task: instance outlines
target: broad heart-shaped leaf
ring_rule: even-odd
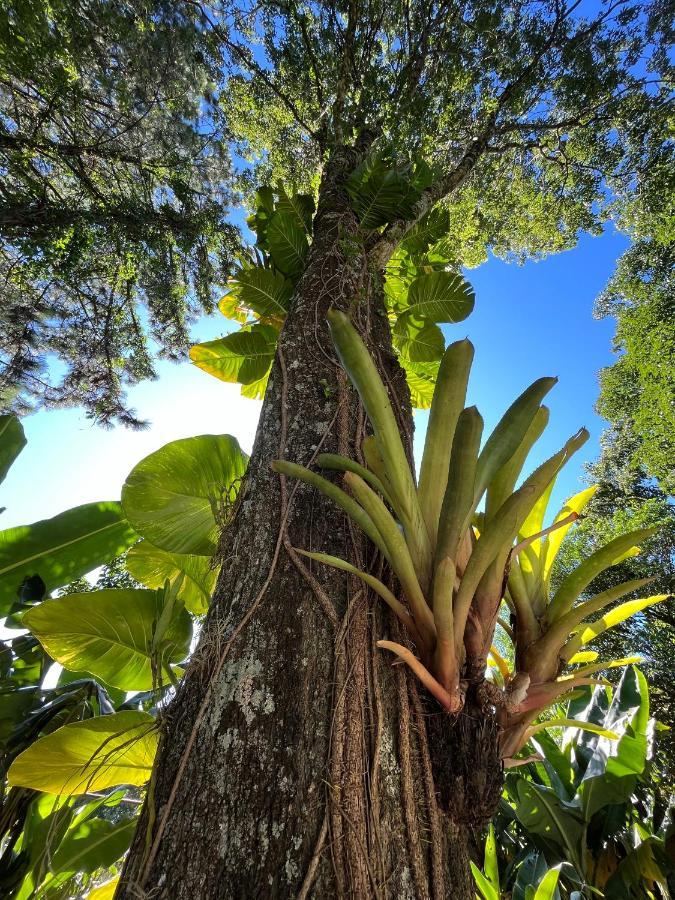
[[[69,830],[56,851],[52,856],[50,866],[53,876],[44,880],[42,888],[52,888],[77,872],[90,873],[102,868],[108,868],[121,858],[128,848],[137,825],[137,819],[125,819],[116,823],[97,817],[85,820]]]
[[[190,359],[196,366],[219,379],[230,383],[251,384],[258,382],[270,371],[277,345],[278,333],[277,329],[270,325],[260,323],[252,326],[247,326],[222,338],[191,346],[189,353]]]
[[[132,589],[105,589],[99,591],[68,595],[44,602],[24,614],[23,623],[40,641],[52,658],[69,670],[89,672],[114,687],[129,691],[141,691],[153,688],[152,652],[154,630],[163,608],[164,592]],[[190,617],[184,609],[174,616],[162,641],[160,662],[179,663],[188,653],[192,630]]]
[[[647,683],[642,673],[635,666],[626,669],[614,693],[613,699],[604,721],[604,727],[622,735],[617,742],[603,737],[598,738],[578,791],[587,821],[597,811],[610,804],[625,802],[631,795],[638,776],[642,774],[648,757],[649,694]]]
[[[267,230],[267,240],[272,261],[278,270],[292,279],[295,279],[302,273],[308,249],[308,241],[305,231],[298,222],[297,217],[290,213],[277,210],[270,220]]]
[[[406,317],[406,331],[396,331],[393,336],[395,345],[401,356],[413,362],[429,362],[438,361],[442,358],[445,347],[445,340],[439,327],[435,324],[424,319],[419,319],[415,317]]]
[[[217,519],[221,514],[223,504],[233,503],[249,459],[241,450],[236,439],[229,435],[203,435],[170,442],[138,463],[127,478],[122,491],[122,503],[125,513],[137,532],[156,546],[173,553],[212,556],[215,552],[220,529]]]
[[[10,786],[23,787],[58,795],[76,795],[98,791],[121,784],[143,785],[150,776],[158,742],[158,733],[153,716],[136,710],[120,712],[68,724],[51,733],[40,738],[16,758],[9,769],[8,778]]]
[[[26,440],[22,424],[14,414],[0,415],[0,484],[4,480],[12,464],[26,444]]]
[[[233,299],[237,310],[248,309],[264,320],[270,320],[280,325],[285,319],[293,292],[293,283],[280,272],[261,266],[253,266],[239,270],[229,282],[230,293],[224,297],[219,306],[222,313],[228,317]]]
[[[155,589],[163,587],[166,579],[172,582],[182,574],[183,579],[178,595],[190,612],[196,615],[203,615],[207,611],[217,578],[219,568],[212,568],[210,557],[184,554],[172,554],[154,546],[148,540],[143,540],[130,549],[125,560],[127,569],[134,579],[149,588]]]
[[[0,532],[0,614],[5,614],[16,598],[18,590],[24,578],[39,574],[49,592],[74,580],[122,553],[137,539],[118,502],[101,502],[82,505],[51,518],[30,525],[16,527]]]
[[[474,291],[465,279],[459,274],[441,271],[420,275],[412,281],[408,294],[408,308],[400,314],[394,328],[394,335],[405,335],[408,330],[408,320],[412,317],[425,319],[430,322],[456,323],[466,318],[473,310],[475,299]]]

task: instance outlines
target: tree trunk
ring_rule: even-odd
[[[269,467],[277,456],[309,466],[319,452],[338,452],[358,459],[366,424],[363,410],[337,362],[324,317],[331,305],[348,312],[376,355],[381,372],[403,414],[402,429],[410,438],[412,423],[405,379],[393,356],[379,274],[372,269],[341,183],[355,162],[345,151],[335,154],[324,175],[308,263],[280,339],[248,471],[233,519],[223,535],[221,576],[198,648],[166,717],[157,771],[117,896],[165,898],[336,897],[468,899],[475,895],[468,868],[467,829],[454,826],[436,803],[423,702],[407,670],[376,649],[375,640],[388,635],[405,640],[383,606],[356,580],[294,554],[293,547],[323,551],[372,567],[376,554],[340,511],[311,488],[279,477]]]

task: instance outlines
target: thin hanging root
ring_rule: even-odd
[[[427,689],[447,711],[453,713],[459,711],[461,704],[460,697],[453,697],[406,647],[392,641],[380,640],[376,645],[381,649],[387,649],[394,653],[411,668],[413,672]]]
[[[567,516],[559,521],[555,522],[550,526],[535,534],[529,536],[516,545],[511,552],[511,556],[514,557],[535,541],[544,537],[560,528],[572,523],[580,518],[580,514],[576,512],[572,512]]]

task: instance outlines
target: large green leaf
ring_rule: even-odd
[[[183,579],[178,594],[188,610],[196,615],[203,615],[208,608],[218,574],[218,568],[213,568],[209,557],[184,554],[172,554],[154,546],[148,540],[143,540],[130,549],[125,560],[127,569],[134,579],[149,588],[161,588],[167,579],[172,582],[182,575]]]
[[[128,476],[122,491],[122,504],[126,514],[136,531],[156,546],[173,553],[212,556],[216,549],[222,518],[222,506],[233,502],[249,459],[241,450],[236,439],[229,435],[203,435],[170,442],[141,461]]]
[[[423,319],[430,322],[455,323],[464,320],[473,310],[475,299],[474,291],[465,279],[459,274],[441,271],[420,275],[412,281],[408,294],[408,308],[400,314],[394,327],[394,334],[400,336],[407,334],[411,319]]]
[[[394,166],[377,157],[369,157],[351,174],[346,183],[347,190],[352,200],[352,204],[359,216],[360,224],[363,229],[370,230],[380,227],[388,222],[400,217],[408,217],[412,212],[413,203],[420,197],[420,190],[410,180],[411,172]]]
[[[445,340],[439,327],[435,324],[426,320],[409,317],[407,321],[407,328],[405,332],[395,332],[394,337],[395,346],[403,357],[413,362],[427,362],[440,361],[445,347]]]
[[[238,271],[229,283],[230,292],[221,302],[219,308],[227,316],[234,298],[237,309],[247,308],[263,319],[270,320],[280,325],[285,319],[293,292],[293,283],[280,272],[261,266],[253,266]]]
[[[192,346],[189,351],[190,359],[196,366],[221,380],[231,383],[252,384],[258,382],[267,375],[271,367],[276,349],[278,337],[278,330],[271,325],[259,323],[251,326],[247,326],[222,338]]]
[[[8,774],[9,785],[16,787],[23,787],[54,794],[80,794],[103,790],[120,784],[141,785],[147,781],[151,772],[158,741],[158,732],[153,717],[141,711],[125,711],[69,724],[40,738],[14,760]]]
[[[301,194],[295,193],[289,196],[281,186],[277,188],[278,199],[276,205],[276,210],[295,217],[297,224],[306,231],[310,231],[312,224],[312,220],[315,209],[315,205],[313,197],[308,194]]]
[[[164,604],[164,592],[132,589],[106,589],[82,594],[73,594],[45,601],[24,614],[23,622],[40,641],[52,658],[69,670],[89,672],[114,687],[129,691],[141,691],[153,688],[153,635]],[[188,653],[192,631],[190,616],[183,610],[174,616],[162,640],[160,663],[170,664],[182,661]]]
[[[598,738],[578,792],[586,818],[590,820],[593,814],[607,805],[624,802],[630,797],[638,777],[644,770],[648,754],[649,696],[648,686],[643,674],[634,666],[626,668],[619,684],[615,690],[612,702],[604,720],[604,727],[621,735],[617,742],[603,737]]]
[[[4,480],[12,464],[26,444],[26,440],[22,424],[18,418],[12,414],[0,415],[0,484]]]
[[[440,362],[416,363],[401,356],[400,361],[405,373],[411,396],[412,407],[420,409],[427,409],[431,407]]]
[[[470,861],[471,870],[475,881],[480,893],[481,900],[499,900],[499,890],[495,888],[475,864],[473,861]]]
[[[16,527],[0,532],[0,614],[5,614],[17,596],[17,592],[25,577],[39,574],[49,592],[83,575],[124,552],[137,539],[117,502],[88,503],[31,525]]]
[[[97,817],[79,823],[68,831],[55,853],[52,855],[50,868],[55,877],[47,877],[41,888],[52,888],[76,872],[80,872],[90,874],[101,868],[108,868],[121,858],[128,848],[137,825],[137,819],[126,819],[116,823]]]
[[[270,220],[267,230],[267,240],[271,257],[275,266],[278,270],[292,279],[297,278],[303,270],[308,248],[308,241],[305,231],[298,222],[297,217],[291,213],[277,210]]]
[[[552,845],[560,855],[561,860],[566,858],[580,870],[579,849],[582,844],[584,826],[581,820],[572,809],[565,807],[553,790],[533,783],[518,775],[510,791],[513,800],[517,818],[526,829]]]
[[[554,897],[559,896],[557,889],[560,872],[560,867],[558,866],[549,870],[539,884],[534,895],[533,900],[553,900]]]

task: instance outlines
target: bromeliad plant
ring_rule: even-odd
[[[381,581],[344,560],[321,553],[301,551],[308,557],[361,578],[385,601],[404,626],[419,655],[401,644],[382,639],[377,645],[400,656],[447,713],[458,714],[468,702],[486,714],[495,711],[500,728],[501,756],[510,759],[528,741],[532,724],[549,705],[578,686],[594,682],[595,673],[622,660],[578,666],[590,658],[581,648],[598,634],[643,609],[666,598],[660,595],[632,601],[606,611],[615,600],[645,585],[645,581],[631,582],[578,603],[584,591],[602,570],[639,551],[636,545],[651,535],[652,528],[629,533],[594,553],[551,592],[551,566],[564,536],[591,495],[590,489],[572,498],[550,526],[544,527],[545,510],[556,477],[569,458],[586,442],[589,433],[583,428],[516,488],[526,457],[548,422],[548,409],[540,404],[557,380],[543,377],[527,388],[506,412],[481,449],[483,421],[476,407],[464,407],[473,349],[468,339],[450,345],[443,356],[432,403],[418,486],[404,449],[389,397],[363,341],[342,312],[329,313],[331,334],[344,368],[361,397],[374,432],[362,445],[366,465],[330,453],[318,457],[322,468],[342,472],[347,491],[313,471],[289,461],[274,461],[275,471],[307,482],[338,504],[378,548],[398,578],[405,599],[400,599]],[[511,673],[494,644],[498,624],[513,643],[516,670]],[[489,657],[496,668],[488,670]]]

